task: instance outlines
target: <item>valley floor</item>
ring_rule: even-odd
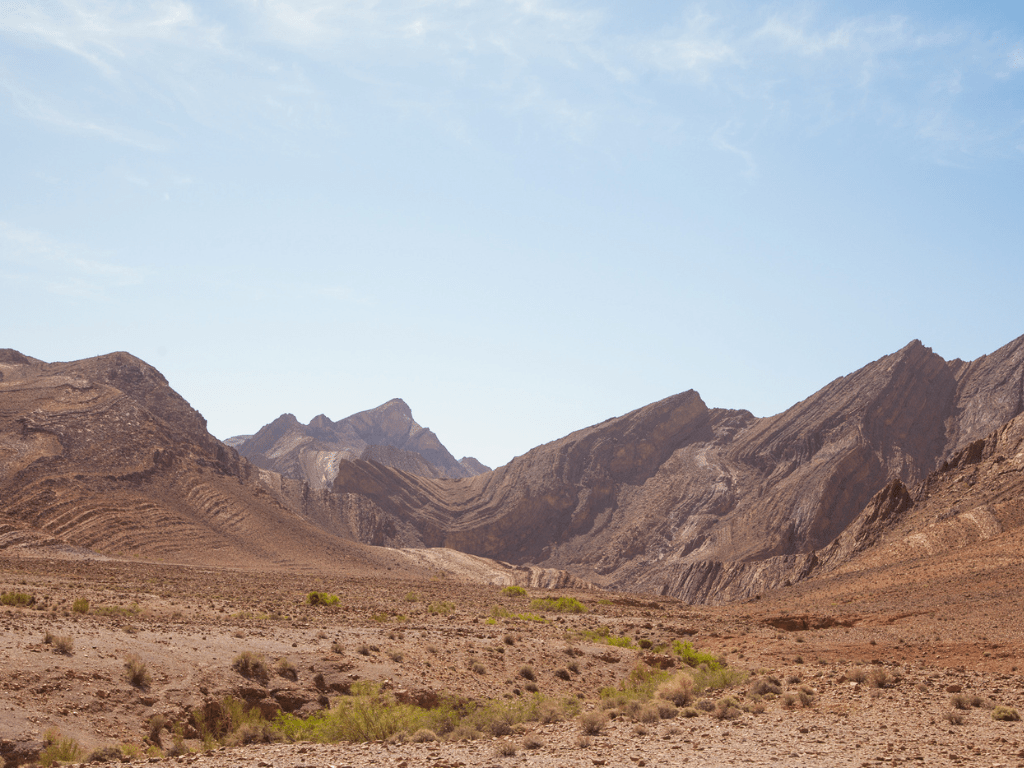
[[[21,559],[0,557],[0,593],[31,595],[34,604],[0,606],[0,751],[9,767],[33,760],[47,734],[73,738],[83,749],[70,759],[81,763],[91,750],[117,746],[120,755],[159,766],[286,768],[360,766],[475,768],[479,766],[779,766],[971,765],[1024,767],[1024,723],[993,719],[996,704],[1024,712],[1024,676],[1020,672],[1019,615],[975,598],[988,623],[979,629],[967,608],[907,611],[889,591],[854,590],[862,602],[848,603],[840,581],[824,599],[809,589],[738,606],[694,608],[673,600],[580,590],[509,595],[500,586],[465,583],[439,573],[428,580],[408,581],[341,572],[303,574],[187,567],[139,562]],[[461,742],[212,745],[185,726],[188,713],[232,695],[273,713],[282,710],[304,715],[345,700],[355,684],[366,682],[416,698],[438,693],[475,701],[520,702],[539,692],[554,702],[571,702],[557,722],[517,722],[506,735]],[[625,707],[602,709],[601,690],[620,686],[638,668],[650,671],[679,658],[637,645],[668,646],[678,640],[726,659],[730,669],[750,672],[750,679],[699,695],[708,705],[694,717],[645,718]],[[587,613],[558,613],[535,606],[533,599],[574,596],[587,605]],[[236,662],[245,652],[266,658],[271,669],[262,679],[240,675]],[[613,715],[600,732],[586,737],[575,709]],[[761,698],[750,691],[749,680],[776,677],[785,693]],[[131,685],[124,664],[131,656],[143,663],[150,677],[149,685]],[[735,697],[739,710],[722,719],[707,711],[725,696]],[[339,596],[337,607],[309,606],[305,598],[311,590]],[[149,733],[155,715],[167,719],[159,750]],[[89,600],[88,612],[74,611],[75,600]],[[182,753],[169,758],[172,737]],[[72,647],[58,653],[62,638]]]

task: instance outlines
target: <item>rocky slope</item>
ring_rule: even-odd
[[[10,350],[0,350],[0,556],[75,559],[128,558],[167,562],[325,572],[392,571],[392,575],[456,574],[471,581],[537,586],[583,585],[583,580],[552,569],[513,566],[463,554],[422,550],[412,553],[363,545],[373,524],[341,513],[336,495],[254,466],[208,433],[204,418],[171,388],[158,370],[123,352],[75,362],[49,364]]]
[[[783,413],[761,420],[746,411],[708,408],[696,392],[685,392],[538,447],[499,469],[468,477],[437,477],[475,469],[470,458],[457,463],[431,432],[416,425],[406,404],[396,400],[336,423],[321,415],[305,426],[286,414],[241,446],[274,469],[259,469],[207,433],[205,422],[155,370],[124,352],[73,363],[46,364],[12,351],[0,352],[0,541],[7,552],[46,547],[72,558],[87,550],[184,562],[259,563],[277,567],[387,567],[418,573],[441,569],[482,580],[564,585],[586,581],[623,590],[671,595],[696,603],[740,600],[824,573],[840,573],[876,558],[916,557],[951,546],[969,546],[1020,528],[1018,444],[1024,403],[1024,337],[977,361],[945,361],[917,341],[836,381]]]
[[[1024,337],[973,363],[944,360],[917,341],[833,383],[778,416],[759,420],[747,412],[708,408],[694,391],[683,393],[538,448],[488,474],[467,480],[442,481],[416,477],[365,461],[341,461],[333,486],[342,508],[358,508],[364,520],[372,518],[374,542],[404,546],[444,546],[503,560],[562,568],[610,587],[672,595],[699,602],[739,599],[805,577],[821,567],[815,552],[829,545],[861,515],[925,480],[944,460],[1024,411]],[[876,497],[895,478],[901,483]]]
[[[336,422],[321,414],[304,426],[291,414],[284,414],[252,436],[237,436],[226,441],[253,464],[308,483],[314,489],[329,488],[342,460],[364,459],[427,478],[464,478],[487,472],[488,468],[472,457],[456,460],[432,431],[416,423],[408,405],[400,399],[393,399],[379,407],[358,413]]]
[[[47,364],[7,351],[0,358],[0,550],[10,555],[28,547],[69,555],[89,550],[130,557],[145,556],[192,562],[228,563],[258,560],[273,565],[320,558],[366,566],[372,560],[361,547],[339,537],[325,536],[302,517],[303,491],[299,483],[280,484],[272,491],[259,472],[207,433],[205,420],[171,389],[156,369],[123,352],[77,362]]]

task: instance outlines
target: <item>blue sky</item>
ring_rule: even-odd
[[[125,349],[158,367],[222,437],[253,431],[283,412],[339,418],[401,396],[453,452],[499,465],[539,444],[686,389],[697,389],[709,405],[776,414],[833,380],[918,338],[948,359],[980,357],[1024,333],[1024,6],[1019,2],[642,3],[476,0],[207,0],[0,0],[0,344],[52,362]]]

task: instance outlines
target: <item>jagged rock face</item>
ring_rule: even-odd
[[[77,362],[49,364],[8,354],[0,357],[0,471],[0,548],[8,554],[27,548],[49,547],[52,553],[73,553],[85,549],[121,556],[159,557],[176,561],[223,564],[257,559],[268,564],[335,559],[356,564],[366,562],[362,547],[325,533],[296,512],[317,506],[316,500],[295,481],[269,488],[254,469],[207,432],[205,420],[171,389],[157,370],[123,352]]]
[[[341,461],[359,459],[371,461],[422,477],[437,478],[466,478],[490,470],[470,456],[457,462],[433,432],[416,423],[407,404],[400,399],[394,399],[374,409],[361,412],[335,423],[324,415],[317,416],[307,425],[303,425],[291,414],[285,414],[246,440],[241,437],[228,439],[242,455],[258,466],[306,482],[314,489],[330,488]]]
[[[944,459],[1023,410],[1024,340],[1020,339],[974,363],[947,362],[918,342],[844,377],[775,418],[757,419],[747,412],[708,409],[695,392],[684,393],[540,447],[483,477],[449,483],[411,477],[363,462],[341,462],[334,484],[344,506],[358,499],[402,545],[445,546],[498,559],[564,569],[599,583],[622,589],[668,594],[698,603],[742,598],[805,577],[822,567],[818,555],[873,504],[882,518],[896,486],[880,502],[874,497],[895,477],[903,490],[923,481]]]

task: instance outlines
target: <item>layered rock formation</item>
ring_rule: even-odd
[[[284,414],[252,436],[231,438],[227,441],[255,465],[308,483],[314,489],[330,488],[341,461],[359,459],[371,461],[422,477],[435,478],[467,478],[490,470],[471,456],[457,462],[432,431],[416,423],[408,405],[400,399],[394,399],[376,408],[358,413],[336,422],[323,415],[316,416],[307,426],[302,424],[291,414]]]
[[[446,567],[478,579],[569,586],[583,579],[623,590],[667,594],[695,602],[738,600],[814,576],[996,540],[1024,525],[1024,415],[1024,337],[974,362],[945,361],[918,341],[836,381],[783,413],[760,420],[747,411],[708,408],[696,392],[685,392],[536,448],[499,469],[472,476],[474,460],[456,461],[430,431],[419,427],[400,400],[335,423],[321,415],[305,426],[287,414],[241,444],[263,470],[208,434],[204,420],[149,366],[123,352],[74,363],[47,364],[9,350],[0,352],[0,550],[46,548],[69,557],[87,550],[188,562],[257,562],[278,567],[432,568]]]
[[[48,364],[9,352],[0,356],[0,547],[10,554],[25,548],[51,547],[53,553],[73,554],[85,549],[127,557],[140,556],[222,564],[258,560],[274,565],[321,559],[365,565],[371,560],[362,547],[313,527],[301,514],[304,492],[299,482],[270,491],[257,471],[207,432],[205,420],[171,389],[157,370],[123,352],[72,363]]]
[[[862,514],[925,479],[942,461],[1024,411],[1024,342],[1024,337],[973,363],[944,360],[917,341],[843,378],[778,416],[757,420],[749,412],[709,409],[695,392],[683,393],[537,448],[485,476],[453,482],[414,477],[367,461],[341,462],[333,486],[342,507],[358,506],[365,518],[373,517],[376,541],[396,545],[444,546],[503,560],[561,568],[615,588],[669,594],[700,603],[742,598],[806,576],[822,568],[816,552],[829,545]],[[893,478],[900,481],[875,499]]]
[[[416,576],[444,571],[472,580],[541,586],[582,585],[582,580],[554,569],[514,566],[468,555],[420,550],[413,554],[358,543],[373,538],[373,521],[346,515],[334,494],[256,467],[209,434],[203,417],[172,389],[157,370],[124,352],[75,362],[48,364],[12,350],[0,350],[0,554],[6,557],[97,558],[133,558],[195,564],[364,573],[383,570]]]

